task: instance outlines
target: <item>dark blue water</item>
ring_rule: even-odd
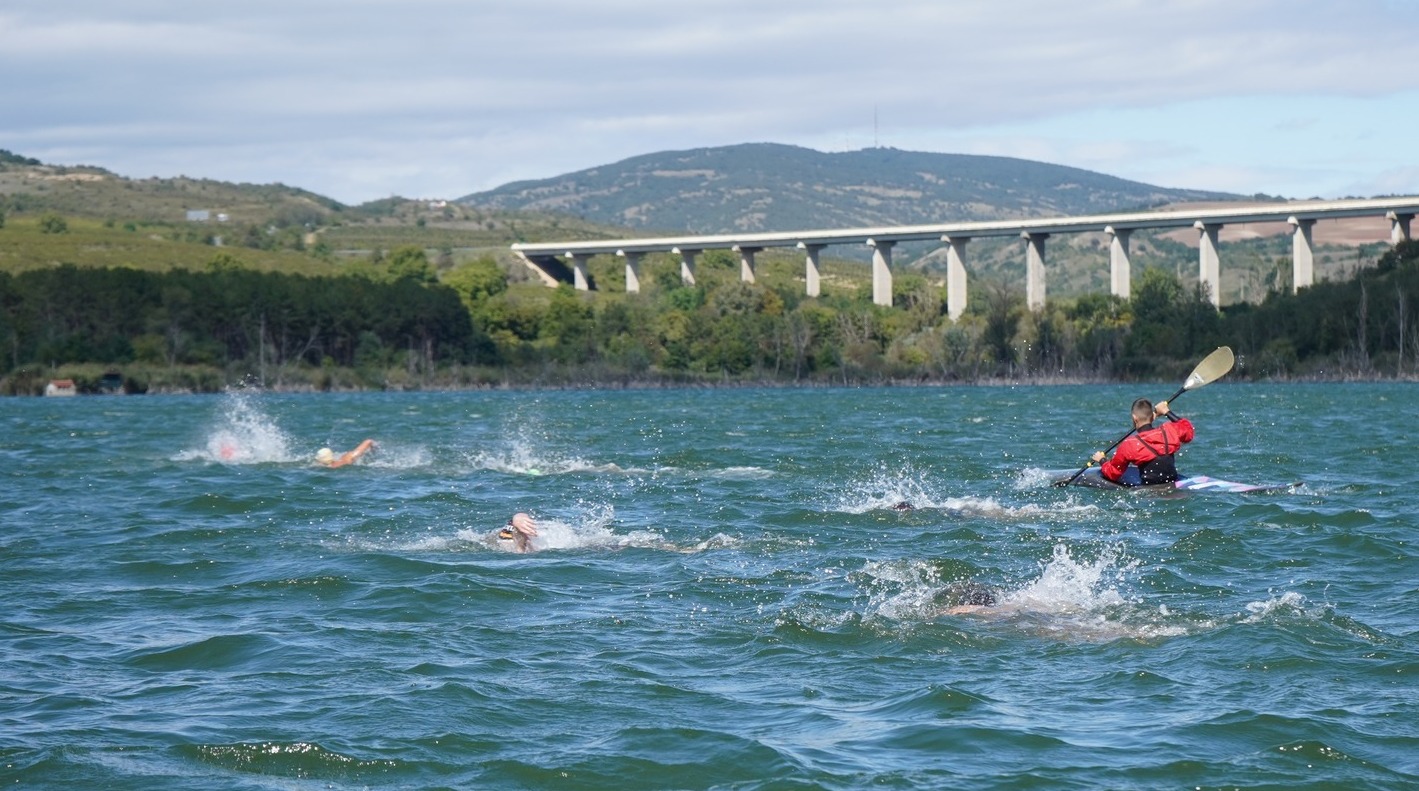
[[[1394,788],[1419,786],[1419,528],[1419,389],[1412,385],[1211,385],[1174,403],[1198,425],[1198,440],[1179,457],[1184,472],[1257,483],[1304,481],[1295,491],[1269,494],[1138,494],[1049,487],[1050,471],[1069,469],[1121,434],[1133,396],[1165,397],[1168,383],[1145,388],[1091,387],[202,396],[2,400],[0,446],[0,781],[25,787],[130,789],[481,788],[593,789],[1024,788]],[[533,512],[542,527],[530,555],[510,553],[493,534],[517,510]],[[317,447],[350,448],[369,435],[380,448],[356,466],[331,471],[310,463]],[[993,588],[996,606],[946,615],[967,580]]]

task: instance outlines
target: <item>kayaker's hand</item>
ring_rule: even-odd
[[[1105,458],[1105,454],[1102,450],[1101,451],[1095,452],[1091,458],[1091,463],[1096,464],[1102,463]]]
[[[1155,414],[1159,416],[1166,416],[1170,411],[1169,403],[1166,400],[1157,404],[1154,409]]]

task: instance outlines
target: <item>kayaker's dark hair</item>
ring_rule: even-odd
[[[1152,402],[1145,398],[1139,398],[1132,404],[1132,417],[1137,421],[1141,421],[1152,422],[1153,416],[1153,406]]]

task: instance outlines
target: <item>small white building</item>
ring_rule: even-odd
[[[67,397],[77,395],[77,390],[73,379],[56,379],[51,381],[45,386],[44,395],[48,397]]]

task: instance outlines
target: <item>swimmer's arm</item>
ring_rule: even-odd
[[[376,445],[372,439],[367,439],[362,442],[352,451],[346,454],[350,461],[357,459],[372,449]]]
[[[329,466],[334,467],[339,467],[349,465],[373,448],[375,444],[372,439],[367,439],[354,449],[343,454],[336,460],[332,462]]]

